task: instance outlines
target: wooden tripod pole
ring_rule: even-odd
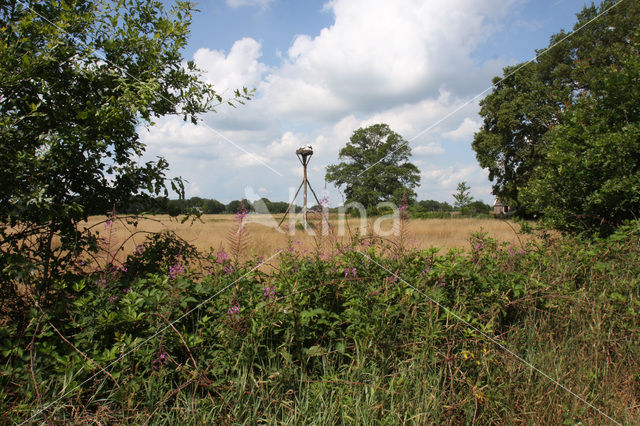
[[[308,200],[307,187],[311,185],[309,185],[307,175],[307,166],[313,151],[310,146],[306,146],[301,148],[296,151],[296,155],[303,166],[303,180],[296,193],[290,203],[285,213],[278,226],[280,226],[286,217],[294,203],[297,196],[301,188],[304,186],[304,191],[303,193],[304,197],[302,210],[303,222],[304,229],[307,229],[308,224],[307,221],[307,198]],[[315,197],[315,191],[314,194]],[[317,201],[317,195],[316,198]]]
[[[287,209],[285,212],[283,217],[278,225],[279,227],[282,224],[294,203],[297,196],[304,183],[304,181],[303,181],[298,188]]]
[[[303,174],[304,172],[303,183],[304,187],[303,198],[304,198],[302,211],[303,219],[303,226],[306,231],[307,227],[307,189],[308,185],[307,178],[307,161],[303,161]],[[306,157],[303,159],[306,160]]]
[[[321,203],[311,185],[309,181],[308,183],[309,189],[311,190],[312,194],[313,194],[318,206],[322,209],[322,219],[327,222],[327,227],[329,223],[329,222],[327,217],[326,217],[324,208]]]

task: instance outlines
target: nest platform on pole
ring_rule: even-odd
[[[303,167],[303,179],[279,224],[279,226],[283,223],[295,201],[300,189],[304,188],[303,195],[303,205],[302,210],[303,226],[306,230],[308,226],[307,217],[307,198],[308,200],[307,188],[310,189],[318,205],[321,205],[319,200],[315,192],[308,181],[307,167],[313,154],[313,150],[311,145],[306,145],[297,149],[295,153]]]

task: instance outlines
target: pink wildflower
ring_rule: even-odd
[[[267,298],[268,299],[275,299],[275,288],[272,286],[267,286],[263,287],[263,297]]]
[[[174,264],[169,270],[169,276],[172,278],[170,279],[174,279],[178,276],[184,274],[184,267],[180,264]]]
[[[168,360],[168,356],[166,352],[162,351],[158,355],[152,362],[152,366],[154,370],[158,370],[162,368],[166,364]]]
[[[228,315],[231,317],[234,317],[235,315],[240,313],[241,309],[240,305],[238,304],[234,304],[236,305],[231,306],[228,311]]]
[[[354,267],[349,268],[345,269],[344,275],[346,279],[349,275],[351,275],[355,278],[357,278],[357,269]]]

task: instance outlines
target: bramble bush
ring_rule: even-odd
[[[26,326],[6,321],[0,331],[0,410],[9,421],[187,422],[362,422],[531,422],[554,423],[569,422],[603,423],[604,417],[505,351],[498,343],[578,393],[618,421],[633,423],[639,416],[639,329],[640,224],[630,223],[605,240],[545,234],[523,246],[504,245],[480,233],[472,235],[469,250],[395,250],[384,241],[357,237],[348,245],[335,245],[329,253],[309,254],[292,243],[274,259],[238,262],[221,247],[217,252],[197,257],[190,247],[168,234],[153,237],[115,271],[82,271],[54,309],[32,308]]]

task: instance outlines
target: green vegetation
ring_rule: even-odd
[[[606,0],[599,6],[586,7],[579,15],[570,38],[563,31],[551,37],[549,50],[541,53],[536,62],[504,68],[504,78],[494,78],[495,91],[481,102],[484,124],[472,142],[480,165],[488,169],[490,178],[494,181],[494,193],[507,204],[518,208],[521,213],[541,214],[546,223],[559,229],[574,232],[586,231],[607,234],[625,220],[637,218],[640,212],[640,146],[639,142],[640,98],[638,83],[640,76],[640,2]]]
[[[411,154],[411,149],[407,141],[398,134],[392,131],[387,124],[377,124],[364,128],[356,129],[345,147],[340,150],[339,157],[343,162],[327,167],[326,180],[333,183],[339,187],[344,186],[344,192],[347,203],[356,202],[361,203],[366,209],[375,209],[380,202],[392,202],[399,206],[404,195],[410,203],[415,199],[416,194],[413,190],[418,184],[420,180],[419,169],[409,161]]]
[[[23,321],[7,323],[0,332],[0,411],[10,421],[136,422],[173,423],[197,422],[226,423],[258,422],[311,423],[362,422],[547,423],[577,422],[601,424],[609,420],[524,363],[532,364],[618,421],[631,424],[640,420],[639,400],[640,330],[640,224],[635,223],[604,239],[588,240],[547,235],[525,246],[500,245],[480,234],[472,236],[470,252],[410,251],[391,243],[355,239],[347,246],[338,245],[330,255],[303,256],[294,243],[270,263],[279,265],[267,274],[257,267],[263,258],[239,265],[222,249],[205,257],[170,236],[154,236],[122,265],[114,263],[78,265],[76,282],[60,282],[56,290],[62,297],[45,311],[34,304]],[[503,348],[525,359],[516,359]]]

